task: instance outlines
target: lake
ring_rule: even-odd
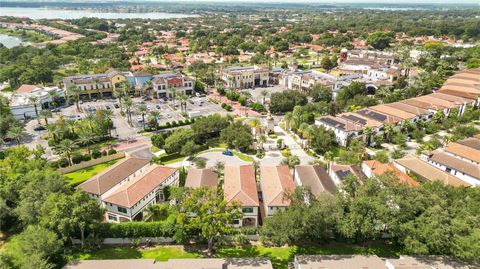
[[[4,45],[5,47],[10,48],[21,45],[24,43],[20,38],[3,34],[0,34],[0,43]]]
[[[67,10],[59,9],[37,8],[22,8],[0,7],[0,16],[27,17],[33,19],[78,19],[84,17],[93,17],[107,19],[133,19],[137,18],[146,19],[164,19],[177,18],[194,17],[195,15],[168,13],[157,12],[145,13],[132,13],[110,12],[100,12],[93,10]]]

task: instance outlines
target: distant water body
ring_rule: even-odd
[[[5,47],[10,48],[24,44],[24,42],[20,38],[3,34],[0,34],[0,43],[4,45]]]
[[[194,17],[197,15],[166,13],[159,12],[139,13],[106,12],[100,12],[92,10],[67,10],[59,9],[37,8],[20,8],[0,7],[0,16],[27,17],[31,19],[78,19],[84,17],[92,17],[106,19],[134,19],[138,18],[145,19],[164,19],[177,18]]]

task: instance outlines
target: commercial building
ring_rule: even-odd
[[[221,71],[221,79],[225,82],[225,87],[229,88],[233,88],[246,89],[257,87],[267,87],[269,84],[269,71],[268,67],[253,66],[243,67],[238,66],[234,67],[230,67]]]
[[[172,98],[173,95],[181,93],[189,95],[193,93],[195,81],[191,78],[180,73],[165,73],[163,74],[154,75],[152,81],[152,85],[156,96],[159,98],[167,97]]]

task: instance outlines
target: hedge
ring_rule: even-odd
[[[174,223],[170,221],[158,221],[156,222],[134,222],[112,223],[101,223],[97,231],[98,235],[103,238],[128,238],[151,237],[173,237],[175,230]]]

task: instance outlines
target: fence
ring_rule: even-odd
[[[125,157],[125,153],[123,152],[117,152],[117,153],[99,158],[98,159],[94,159],[77,164],[67,167],[63,168],[59,168],[57,171],[63,174],[69,173],[75,171],[88,167],[98,164],[121,158]]]
[[[134,240],[136,244],[157,243],[174,243],[174,239],[170,237],[142,237],[137,239],[129,238],[104,238],[102,244],[107,245],[132,245]],[[258,241],[259,239],[259,235],[245,235],[246,238],[251,241]],[[81,240],[79,239],[74,239],[73,238],[72,243],[77,245],[81,244]],[[226,241],[231,241],[233,240],[233,236],[225,236]]]

